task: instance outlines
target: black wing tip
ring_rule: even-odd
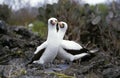
[[[99,51],[99,49],[97,48],[90,50],[86,48],[83,48],[82,47],[81,52],[88,53],[88,55],[87,55],[82,59],[88,58],[86,59],[90,59],[96,56],[96,53],[100,52]]]
[[[100,51],[99,50],[98,48],[92,49],[90,50],[86,48],[83,48],[79,51],[91,54],[94,54]]]
[[[87,48],[83,48],[79,51],[81,51],[81,53],[89,53],[89,50]]]

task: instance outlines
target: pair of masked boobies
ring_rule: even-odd
[[[84,48],[82,46],[75,42],[74,41],[64,40],[63,39],[64,36],[68,27],[67,23],[63,22],[57,22],[59,21],[55,18],[50,18],[48,21],[48,33],[47,40],[41,44],[41,45],[37,47],[35,53],[34,51],[34,56],[29,63],[29,64],[33,63],[37,63],[43,65],[47,63],[49,63],[53,62],[53,60],[57,57],[61,58],[62,59],[67,60],[72,62],[73,61],[81,58],[93,52],[91,50],[91,52]],[[81,51],[85,51],[83,52],[81,54]],[[58,31],[57,29],[58,27]]]

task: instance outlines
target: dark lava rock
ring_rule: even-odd
[[[82,60],[80,64],[76,63],[72,63],[74,64],[70,67],[64,70],[56,71],[52,70],[52,72],[45,71],[41,69],[40,70],[40,66],[36,66],[36,64],[35,64],[30,65],[33,67],[27,67],[25,66],[28,61],[30,60],[33,55],[33,53],[38,45],[40,45],[44,40],[27,29],[25,27],[21,26],[20,27],[16,26],[9,26],[4,23],[5,22],[0,22],[0,78],[120,78],[120,58],[119,56],[115,57],[109,54],[109,52],[99,51],[101,52],[96,53],[94,57],[90,58],[89,60],[83,61]],[[60,61],[56,59],[58,63]]]
[[[22,26],[18,26],[20,27],[14,28],[16,29],[12,30],[18,34],[24,36],[21,38],[29,38],[34,34],[27,29]]]
[[[22,57],[24,60],[28,59],[28,57],[32,56],[34,49],[35,51],[36,46],[40,45],[41,44],[43,40],[40,37],[40,36],[35,35],[35,34],[24,27],[22,26],[18,27],[20,26],[9,26],[4,23],[6,22],[0,21],[0,64],[4,64],[4,65],[8,64],[9,61],[13,59],[20,58]]]
[[[113,68],[109,68],[103,71],[103,77],[106,78],[120,78],[120,67],[115,67]]]

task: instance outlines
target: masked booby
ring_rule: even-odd
[[[59,28],[58,34],[61,44],[58,51],[58,57],[63,59],[66,60],[73,61],[81,58],[85,56],[90,54],[89,50],[86,49],[82,47],[82,46],[75,42],[74,41],[64,40],[63,39],[64,36],[68,27],[67,23],[63,22],[59,22],[58,24]]]
[[[46,63],[52,62],[56,56],[58,51],[59,43],[60,45],[58,38],[56,26],[57,24],[57,19],[55,18],[50,18],[48,21],[48,33],[47,40],[39,46],[37,48],[35,52],[34,51],[34,55],[32,59],[29,63],[29,64],[33,63],[37,63],[42,65]]]

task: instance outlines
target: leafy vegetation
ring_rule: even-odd
[[[34,21],[33,24],[32,31],[38,34],[42,37],[45,38],[47,35],[47,26],[44,22],[38,21]]]

